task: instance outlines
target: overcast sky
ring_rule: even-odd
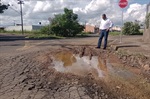
[[[48,19],[49,17],[53,18],[55,13],[56,14],[63,13],[63,9],[66,7],[73,10],[75,12],[74,13],[78,14],[80,24],[81,23],[85,23],[93,25],[99,25],[100,20],[101,18],[101,16],[104,12],[107,16],[107,17],[113,21],[114,25],[120,25],[121,23],[121,16],[122,10],[118,5],[118,1],[120,0],[22,0],[24,1],[23,8],[23,12],[24,24],[29,25],[35,25],[39,23],[40,22],[44,25],[49,23]],[[128,0],[129,3],[127,7],[123,9],[124,17],[124,22],[127,21],[131,21],[138,20],[144,23],[146,11],[146,6],[150,1],[150,0]],[[2,14],[0,14],[0,25],[13,25],[14,23],[19,24],[20,22],[20,7],[17,0],[2,0],[0,1],[4,4],[10,4],[10,6],[8,10],[4,10],[6,11]]]

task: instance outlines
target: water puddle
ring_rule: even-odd
[[[61,72],[68,73],[66,72],[72,73],[78,75],[86,75],[90,73],[91,73],[98,76],[99,77],[108,77],[106,76],[111,75],[120,76],[127,79],[135,77],[135,75],[131,72],[127,70],[120,68],[118,67],[120,66],[115,66],[110,63],[109,64],[109,59],[103,59],[99,57],[95,56],[93,56],[91,60],[89,57],[90,56],[86,56],[80,57],[79,55],[75,55],[70,52],[66,53],[67,52],[59,52],[61,53],[57,53],[53,58],[53,60],[52,64],[56,70]],[[118,65],[117,63],[116,65]]]
[[[85,75],[93,71],[93,70],[97,72],[95,73],[97,73],[99,77],[103,77],[103,71],[100,69],[98,69],[98,58],[95,56],[94,55],[90,61],[88,56],[80,57],[78,56],[80,55],[74,55],[71,53],[60,53],[56,55],[55,55],[53,63],[52,63],[54,67],[57,71],[64,72],[68,72],[79,75]]]
[[[53,57],[53,61],[51,65],[58,71],[60,72],[67,73],[72,73],[76,75],[86,76],[87,75],[90,73],[91,73],[97,78],[103,79],[110,88],[117,88],[117,90],[121,89],[122,91],[132,95],[132,94],[137,96],[138,97],[146,94],[146,96],[148,96],[148,92],[150,92],[150,85],[147,81],[147,80],[138,75],[137,75],[128,69],[122,66],[122,64],[114,62],[116,61],[112,59],[109,59],[111,58],[100,56],[102,57],[92,56],[91,60],[89,56],[85,56],[81,57],[78,55],[74,55],[73,53],[69,52],[61,52],[56,54]],[[148,99],[146,98],[141,98],[144,99]],[[134,90],[131,90],[132,89]]]

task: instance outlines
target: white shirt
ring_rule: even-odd
[[[106,20],[102,19],[100,25],[99,29],[100,28],[102,30],[110,28],[114,25],[113,24],[110,20],[110,19],[107,18]]]

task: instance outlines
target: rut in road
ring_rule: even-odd
[[[149,95],[148,92],[150,91],[145,87],[149,87],[149,83],[144,83],[145,86],[141,85],[139,85],[140,89],[138,89],[138,82],[134,81],[137,83],[135,84],[129,84],[132,82],[128,82],[124,83],[125,80],[119,80],[123,78],[121,78],[116,74],[112,76],[105,72],[104,77],[100,78],[97,74],[97,70],[93,69],[84,75],[77,75],[71,72],[63,72],[57,71],[54,67],[53,61],[57,58],[61,60],[61,56],[62,57],[69,55],[65,53],[70,53],[73,55],[77,55],[81,58],[82,58],[87,55],[88,59],[88,60],[92,60],[93,57],[96,56],[99,64],[103,65],[104,66],[100,67],[103,71],[107,71],[106,67],[105,69],[105,65],[106,65],[104,60],[107,60],[112,61],[118,64],[121,64],[118,59],[118,58],[109,51],[100,50],[94,49],[91,47],[86,46],[82,46],[80,47],[73,47],[75,48],[70,47],[58,49],[54,49],[52,48],[48,50],[29,53],[16,56],[8,58],[9,59],[0,59],[1,64],[0,65],[1,70],[0,71],[0,99],[60,99],[115,99],[136,99],[140,97],[144,99],[148,99]],[[131,89],[132,87],[133,91],[129,89]],[[111,77],[112,79],[108,78]],[[133,92],[132,94],[130,93]]]

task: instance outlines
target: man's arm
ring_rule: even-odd
[[[108,29],[106,30],[109,31],[113,26],[112,20],[111,22],[109,19],[109,24],[110,24]]]

